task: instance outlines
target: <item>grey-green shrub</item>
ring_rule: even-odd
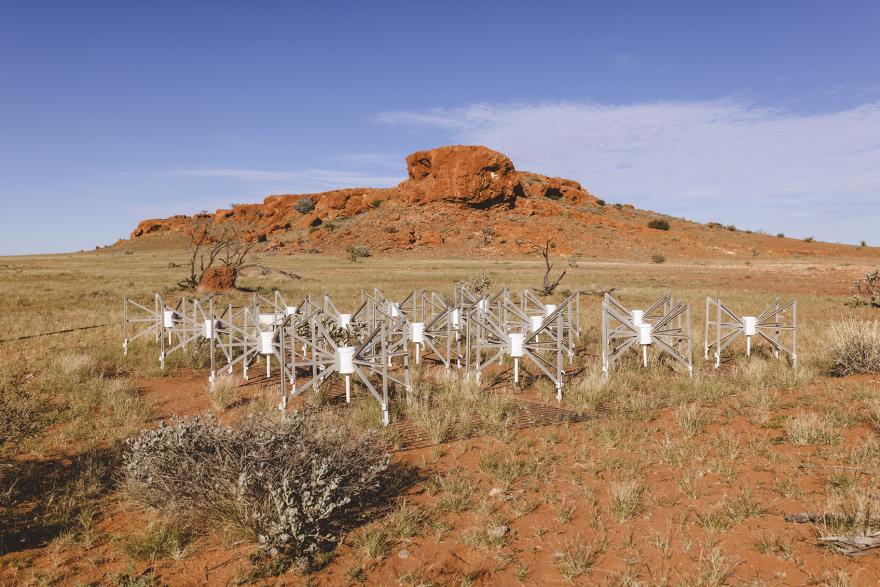
[[[294,205],[295,209],[302,214],[306,214],[314,210],[316,203],[314,198],[309,197],[305,197],[299,199]]]
[[[670,229],[670,225],[668,221],[664,219],[654,219],[649,221],[647,225],[648,227],[653,229],[667,231]]]
[[[361,510],[378,497],[390,460],[390,456],[378,447],[374,434],[357,434],[341,428],[317,429],[295,413],[277,421],[251,417],[238,429],[220,425],[213,416],[174,419],[173,425],[145,431],[128,441],[123,467],[128,493],[142,502],[174,516],[231,525],[247,532],[260,542],[259,557],[280,558],[307,566],[313,562],[317,554],[333,547]]]

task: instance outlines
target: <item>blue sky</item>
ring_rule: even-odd
[[[440,3],[146,2],[0,2],[0,254],[78,250],[127,236],[138,220],[261,200],[267,194],[395,184],[405,174],[403,157],[411,151],[451,143],[481,143],[509,154],[518,168],[577,179],[600,197],[699,220],[843,242],[880,244],[880,5],[876,2],[447,2]]]

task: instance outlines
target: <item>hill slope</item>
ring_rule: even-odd
[[[447,146],[411,154],[406,159],[409,177],[396,187],[343,189],[314,194],[268,196],[262,204],[239,205],[210,214],[143,220],[131,234],[131,239],[151,239],[165,235],[183,237],[196,222],[237,223],[249,240],[258,240],[262,249],[283,253],[340,251],[353,244],[365,244],[374,252],[412,251],[426,255],[469,256],[518,256],[530,252],[529,243],[552,239],[559,254],[609,258],[647,258],[657,253],[672,257],[719,258],[742,256],[780,257],[830,255],[878,257],[877,249],[797,240],[744,232],[716,224],[701,224],[642,210],[626,204],[606,204],[574,181],[516,170],[507,156],[482,146]],[[649,221],[663,218],[671,225],[669,231],[648,228]]]

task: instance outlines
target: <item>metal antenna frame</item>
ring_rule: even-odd
[[[422,333],[417,333],[414,328],[416,323],[411,324],[411,337],[416,348],[416,364],[420,364],[423,357],[430,352],[449,370],[454,355],[458,366],[461,367],[461,338],[458,330],[453,323],[453,308],[447,305],[444,299],[436,293],[432,293],[430,298],[423,298],[422,310],[428,317],[428,321],[423,323]],[[425,347],[421,357],[419,356],[422,343]],[[421,335],[422,341],[417,340],[417,334]],[[453,350],[453,340],[455,344],[455,350]]]
[[[626,351],[635,346],[641,346],[643,368],[648,366],[648,348],[653,346],[666,353],[686,368],[689,376],[693,376],[693,356],[690,313],[690,306],[682,302],[673,303],[671,295],[666,294],[646,310],[639,321],[637,311],[630,311],[607,292],[603,298],[602,315],[602,370],[604,375],[608,377],[611,365],[621,357]]]
[[[298,306],[290,306],[278,290],[271,299],[254,293],[250,304],[239,307],[215,305],[212,295],[200,300],[180,299],[175,307],[167,306],[158,293],[154,297],[154,310],[124,297],[123,304],[123,350],[126,354],[132,341],[153,335],[160,346],[160,363],[163,368],[166,356],[195,342],[207,341],[210,349],[210,377],[212,391],[219,367],[231,373],[241,363],[243,380],[249,380],[249,369],[262,358],[266,365],[266,379],[273,378],[272,356],[279,362],[282,392],[279,407],[283,410],[289,399],[310,388],[317,388],[334,373],[345,376],[347,402],[350,398],[350,377],[356,375],[382,407],[384,424],[388,422],[388,385],[399,384],[408,392],[411,388],[409,368],[412,351],[418,364],[423,354],[450,369],[454,357],[457,368],[465,365],[469,377],[473,368],[478,379],[482,370],[497,358],[503,365],[505,353],[514,357],[514,383],[519,383],[519,358],[528,358],[554,382],[560,399],[563,377],[561,352],[573,353],[575,324],[579,322],[579,292],[570,296],[554,310],[526,291],[515,301],[506,288],[480,298],[459,284],[454,288],[452,304],[440,293],[414,290],[399,303],[387,298],[377,287],[370,293],[362,290],[360,307],[352,313],[349,325],[343,324],[341,312],[327,293],[323,294],[318,304],[307,293]],[[356,324],[358,333],[348,333],[352,343],[348,348],[335,343],[335,328],[351,329]],[[526,310],[537,303],[549,314],[534,328]],[[298,384],[298,375],[304,371],[310,374],[307,382]],[[350,354],[351,365],[341,359],[340,349]],[[403,375],[396,375],[396,359],[401,358]],[[377,376],[381,381],[381,391],[370,381]],[[556,352],[556,363],[545,355]],[[487,351],[492,355],[487,362],[482,361]]]
[[[165,303],[162,297],[157,292],[154,296],[154,309],[150,309],[128,298],[123,298],[123,355],[127,356],[128,350],[132,342],[150,334],[154,335],[156,341],[160,346],[159,360],[161,369],[165,369],[165,359],[168,354],[186,347],[191,343],[200,341],[208,338],[208,323],[214,320],[213,309],[213,293],[202,299],[181,298],[173,308]],[[210,309],[206,312],[204,307],[207,302]]]
[[[383,322],[358,346],[339,346],[319,319],[321,312],[316,311],[297,325],[287,324],[281,328],[290,350],[290,363],[287,362],[287,354],[281,351],[282,379],[289,378],[292,386],[288,396],[293,398],[311,388],[317,389],[335,373],[343,376],[347,403],[351,401],[351,377],[355,374],[380,405],[382,412],[383,425],[389,425],[389,382],[401,385],[407,392],[411,390],[409,371],[409,331],[407,319],[401,317],[389,325]],[[389,367],[395,357],[402,357],[403,379],[398,378],[389,373]],[[311,376],[305,383],[297,385],[297,367],[311,369]],[[370,375],[379,377],[381,381],[380,391],[370,381]],[[284,393],[280,408],[286,408],[287,394]],[[301,360],[297,356],[297,346],[303,350]]]
[[[555,384],[557,401],[561,401],[564,378],[563,355],[566,351],[565,334],[565,315],[577,295],[571,295],[546,317],[538,328],[532,330],[529,318],[509,297],[506,290],[502,290],[504,302],[499,306],[490,305],[490,309],[482,312],[476,304],[467,308],[467,319],[476,327],[474,364],[475,379],[479,383],[482,371],[497,360],[502,363],[505,356],[513,357],[514,384],[519,384],[520,358],[527,358]],[[555,354],[555,363],[543,356],[548,353]],[[488,352],[487,359],[483,360],[483,350]],[[468,325],[469,334],[472,326]]]
[[[567,349],[569,364],[573,362],[576,340],[581,335],[580,324],[580,291],[576,291],[563,302],[566,306],[566,310],[563,315],[563,325],[564,343]],[[522,313],[526,318],[526,322],[530,331],[534,332],[561,305],[551,304],[544,304],[531,290],[523,289],[520,295],[520,308]]]
[[[778,296],[757,316],[739,316],[718,298],[706,297],[706,317],[704,351],[704,359],[709,360],[710,351],[714,348],[715,369],[720,367],[723,351],[739,338],[744,336],[746,347],[746,356],[751,356],[752,338],[757,336],[765,340],[771,347],[776,358],[780,357],[780,352],[788,355],[792,367],[797,367],[797,301],[793,300],[783,304]],[[783,340],[784,333],[790,333],[790,345],[786,346]],[[786,313],[790,310],[790,322],[785,321]]]
[[[134,301],[127,297],[123,297],[123,356],[127,356],[128,350],[131,343],[140,338],[150,334],[154,335],[157,344],[160,336],[163,304],[159,294],[155,294],[154,299],[155,307],[151,309]]]

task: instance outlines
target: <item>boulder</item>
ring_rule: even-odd
[[[210,267],[205,270],[197,287],[197,291],[204,292],[222,291],[234,289],[237,276],[237,272],[231,267],[223,265],[216,267]]]
[[[408,200],[425,202],[446,201],[481,208],[508,203],[515,198],[514,187],[517,183],[516,172],[510,159],[501,153],[481,146],[468,146],[454,145],[413,153],[406,158],[409,178],[397,186],[402,196]]]

